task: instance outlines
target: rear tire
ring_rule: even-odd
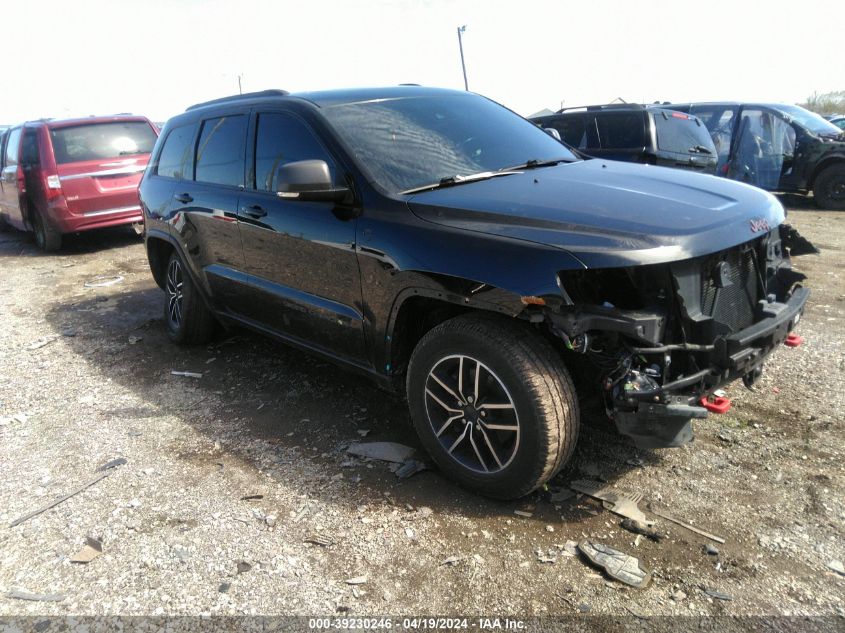
[[[214,317],[205,304],[179,255],[175,252],[170,255],[165,273],[165,288],[164,316],[168,337],[175,343],[190,345],[207,343],[212,337],[214,330]]]
[[[814,198],[816,205],[823,209],[836,210],[845,210],[845,164],[839,163],[830,166],[826,168],[816,177],[813,188]]]
[[[49,252],[57,251],[61,248],[62,236],[59,232],[53,229],[38,210],[33,210],[31,216],[35,237],[36,244],[42,251]]]
[[[435,327],[423,337],[412,354],[407,375],[407,394],[412,420],[423,445],[443,472],[463,486],[486,496],[502,499],[518,498],[541,486],[559,471],[572,455],[577,440],[579,425],[578,403],[569,373],[551,344],[525,324],[494,315],[473,314],[456,317]]]

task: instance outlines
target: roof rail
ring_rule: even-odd
[[[186,111],[193,110],[202,107],[249,99],[264,97],[285,96],[289,94],[288,91],[277,89],[269,89],[267,90],[233,95],[199,103],[189,106]]]
[[[557,111],[557,113],[562,113],[571,110],[580,110],[595,111],[619,109],[645,109],[645,106],[635,103],[614,103],[612,104],[606,104],[582,106],[578,106],[563,108]]]

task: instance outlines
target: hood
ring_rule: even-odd
[[[411,209],[421,219],[455,228],[544,244],[566,250],[591,268],[652,264],[681,260],[722,250],[750,240],[780,224],[784,218],[784,209],[774,196],[757,188],[730,180],[683,170],[601,160],[589,160],[526,171],[516,174],[415,194],[407,201]]]

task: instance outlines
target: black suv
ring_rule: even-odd
[[[563,109],[555,114],[535,117],[530,120],[546,129],[556,130],[564,142],[587,156],[599,158],[690,169],[711,174],[716,172],[716,150],[706,127],[694,116],[666,109],[646,107],[635,104],[612,104]]]
[[[488,99],[466,92],[406,86],[293,94],[275,91],[226,98],[192,107],[166,123],[140,187],[148,258],[155,280],[165,293],[164,316],[170,338],[182,344],[208,341],[216,321],[248,327],[363,372],[384,388],[405,393],[420,440],[443,471],[469,488],[500,498],[520,497],[549,480],[571,457],[579,429],[579,395],[596,394],[620,430],[644,446],[677,446],[692,439],[690,420],[708,415],[701,401],[720,385],[741,376],[751,385],[768,354],[783,342],[801,315],[809,293],[789,264],[789,248],[805,246],[783,222],[784,209],[772,195],[757,189],[688,172],[599,160],[582,161],[537,126]],[[584,387],[576,394],[572,376]]]
[[[817,205],[825,209],[845,210],[845,131],[817,114],[795,105],[779,104],[711,102],[668,106],[698,116],[708,128],[717,148],[718,156],[718,174],[772,191],[807,194],[812,191]]]

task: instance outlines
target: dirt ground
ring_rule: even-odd
[[[697,423],[695,443],[682,449],[637,450],[594,415],[583,420],[580,445],[572,464],[552,482],[558,487],[575,478],[600,478],[623,491],[642,492],[645,502],[726,539],[723,546],[662,519],[657,526],[669,536],[657,544],[620,528],[620,518],[585,497],[554,502],[543,492],[513,503],[494,502],[469,494],[431,470],[400,481],[385,463],[352,459],[344,450],[367,430],[366,440],[390,440],[417,446],[404,405],[361,379],[307,355],[242,331],[224,335],[208,347],[180,348],[168,343],[161,318],[163,295],[151,280],[141,240],[128,230],[70,237],[62,253],[44,256],[23,234],[0,234],[0,615],[276,614],[375,615],[437,614],[490,615],[845,615],[845,578],[828,565],[845,559],[845,420],[845,213],[818,210],[799,199],[786,199],[791,223],[823,250],[821,255],[798,258],[795,266],[807,273],[814,295],[799,329],[805,345],[775,352],[756,391],[731,384],[732,411]],[[566,544],[589,536],[636,556],[653,574],[652,585],[640,591],[612,581],[568,553]],[[120,456],[128,461],[85,491],[14,528],[7,524],[94,479],[98,466]],[[103,554],[86,565],[70,562],[90,535],[102,539]],[[14,590],[62,596],[57,602],[22,601],[8,596]],[[87,287],[88,282],[117,275],[123,279],[114,285]],[[317,533],[333,543],[327,546],[304,542]],[[171,375],[171,369],[199,372],[202,378]]]

